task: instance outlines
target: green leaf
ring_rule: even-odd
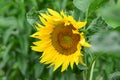
[[[120,26],[120,17],[119,19],[120,13],[120,5],[119,7],[120,3],[119,1],[116,5],[115,2],[111,1],[110,2],[98,10],[98,15],[103,17],[107,24],[112,27],[115,28],[119,26]]]
[[[8,40],[9,42],[10,37],[12,34],[14,28],[9,28],[9,30],[8,28],[4,34],[3,39],[3,43],[6,44],[7,44]]]
[[[28,23],[33,26],[35,25],[36,22],[36,18],[38,18],[38,16],[36,16],[36,13],[35,12],[29,12],[29,13],[27,13],[27,21],[28,21]],[[35,17],[37,17],[35,18]]]
[[[76,66],[79,68],[77,69],[84,70],[88,69],[88,67],[86,66],[84,66],[80,64]]]
[[[92,46],[91,45],[90,51],[93,53],[102,53],[110,55],[118,56],[119,57],[118,55],[120,55],[119,53],[120,51],[120,39],[119,34],[120,36],[120,32],[116,31],[101,31],[97,33],[96,33],[90,37],[90,42]]]
[[[109,75],[109,80],[116,80],[120,79],[120,72],[118,71],[119,72],[115,72]]]
[[[73,12],[74,19],[77,21],[84,21],[85,15],[84,17],[84,13],[77,8],[75,8]]]
[[[27,68],[27,63],[28,65],[27,61],[28,62],[24,56],[19,55],[17,62],[19,68],[23,75],[25,75]]]
[[[98,9],[107,3],[109,0],[93,0],[89,7],[88,13],[92,15],[92,12],[96,12],[97,8]]]
[[[10,56],[8,55],[10,51],[14,44],[14,42],[12,42],[8,44],[6,48],[6,46],[4,46],[5,50],[2,52],[4,53],[0,53],[1,54],[3,55],[1,55],[2,57],[2,62],[0,62],[0,68],[2,68],[6,65],[10,58]]]
[[[101,31],[107,31],[111,29],[111,27],[107,25],[105,21],[100,17],[98,17],[92,20],[92,21],[87,28],[87,31],[88,35],[93,35],[94,34]],[[89,33],[90,33],[91,34],[89,34]]]
[[[0,70],[0,76],[6,75],[5,74],[5,73],[1,68]]]
[[[20,35],[16,36],[19,38],[17,38],[20,46],[18,47],[20,47],[19,50],[20,48],[19,52],[25,55],[29,54],[28,53],[28,49],[29,45],[27,38],[29,36],[23,35],[25,36],[18,36]],[[22,51],[21,52],[21,50],[22,50]]]
[[[40,77],[44,69],[44,65],[43,65],[39,63],[37,63],[35,67],[35,77],[36,79]]]
[[[92,1],[93,0],[73,0],[73,5],[74,3],[75,7],[84,12],[86,12],[88,9]]]
[[[40,12],[44,12],[44,10],[42,10],[38,11],[33,8],[33,9],[30,10],[27,14],[27,20],[30,25],[34,26],[36,23],[36,22],[40,22],[39,15]]]
[[[66,76],[65,77],[65,80],[77,80],[76,77],[76,75],[74,73],[68,72],[62,75]]]
[[[0,16],[0,28],[1,26],[8,27],[16,27],[17,25],[17,19],[14,17],[6,17],[8,18]]]

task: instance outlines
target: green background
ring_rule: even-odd
[[[0,80],[120,80],[120,0],[0,0]],[[39,57],[40,57],[42,53],[33,51],[31,50],[30,46],[34,44],[31,43],[37,41],[37,40],[30,37],[30,35],[36,32],[36,29],[34,28],[35,22],[40,22],[38,16],[40,12],[44,13],[47,9],[48,8],[50,8],[59,12],[62,10],[64,10],[66,14],[71,15],[78,21],[79,20],[83,21],[87,20],[87,24],[84,28],[80,29],[80,32],[84,32],[85,34],[86,40],[93,46],[90,48],[84,48],[83,47],[82,52],[84,55],[83,59],[84,61],[87,65],[87,67],[80,65],[74,65],[74,69],[72,70],[69,68],[65,71],[61,73],[60,68],[54,72],[52,71],[54,67],[48,68],[46,67],[49,65],[46,65],[39,63]]]

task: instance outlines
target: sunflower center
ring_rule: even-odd
[[[63,40],[65,44],[70,44],[72,40],[73,39],[69,36],[63,36]]]
[[[51,37],[52,41],[51,39],[53,47],[60,53],[65,55],[69,55],[74,53],[77,49],[77,45],[80,39],[80,35],[78,34],[73,34],[72,30],[76,30],[73,26],[73,25],[64,26],[63,22],[62,24],[57,25],[54,29],[51,35]]]

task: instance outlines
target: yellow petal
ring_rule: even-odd
[[[40,32],[37,32],[31,35],[30,36],[30,37],[39,38],[39,36]]]
[[[63,10],[59,13],[64,17],[62,18],[67,18],[67,17],[63,11]]]
[[[79,34],[78,30],[72,30],[73,34]]]
[[[69,65],[69,58],[67,56],[65,59],[65,56],[63,62],[64,60],[64,62],[62,66],[61,72],[62,72],[67,69],[67,68]]]
[[[46,14],[40,13],[41,16],[46,19],[50,17]]]
[[[54,62],[56,60],[57,56],[55,52],[56,51],[51,51],[51,56],[49,56],[49,57],[45,63],[45,64],[49,64]]]
[[[77,29],[78,29],[78,27],[77,23],[72,16],[68,16],[68,19],[73,26]]]
[[[32,50],[40,52],[44,51],[44,49],[40,47],[36,46],[31,46]]]
[[[56,51],[52,46],[51,44],[51,46],[45,49],[44,52],[40,58],[41,58],[40,62],[43,62],[41,63],[45,62],[45,64],[49,64],[54,62],[55,59],[56,61],[57,56],[57,52]]]
[[[57,12],[53,10],[48,8],[48,11],[51,15],[61,18],[60,14]]]
[[[77,66],[79,62],[79,56],[77,54],[74,58],[74,60],[76,64]],[[81,53],[77,51],[76,53],[80,53],[79,54]]]
[[[82,57],[83,56],[79,56],[79,61],[82,65],[86,66],[87,65],[83,62]]]
[[[36,25],[40,28],[45,27],[40,24],[40,23],[36,22]]]
[[[47,23],[47,22],[43,17],[39,16],[40,19],[43,24],[46,25]]]
[[[32,37],[37,38],[43,40],[50,40],[51,35],[50,37],[49,33],[45,33],[37,32],[29,36]],[[45,36],[46,36],[46,37],[45,38]]]
[[[43,28],[45,27],[43,26],[37,22],[36,21],[35,29],[36,27],[37,31],[39,31]]]
[[[41,58],[40,62],[42,63],[48,61],[50,58],[51,60],[51,57],[52,53],[50,52],[54,52],[53,51],[51,47],[49,47],[45,49],[44,52],[40,58]]]
[[[80,44],[83,46],[90,47],[91,45],[85,41],[85,39],[83,35],[85,34],[81,33],[80,36],[81,34],[80,40]]]
[[[85,26],[87,22],[86,21],[84,22],[78,22],[77,25],[78,28],[81,28]]]
[[[45,18],[46,21],[47,19],[48,24],[53,24],[55,19],[57,18],[54,19],[54,17],[47,14],[40,13],[40,15],[44,18]]]
[[[56,59],[54,63],[55,64],[54,68],[53,72],[54,71],[63,64],[64,57],[61,56],[63,55],[59,54]]]
[[[70,59],[70,65],[73,70],[74,61],[74,59],[71,54]]]
[[[83,46],[90,47],[92,46],[88,43],[86,42],[85,42],[84,42]]]
[[[37,45],[35,46],[30,46],[33,48],[31,49],[37,51],[41,52],[45,50],[45,48],[49,47],[50,43],[50,41],[39,41],[37,42],[33,42],[33,44]]]

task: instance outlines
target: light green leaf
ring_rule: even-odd
[[[103,17],[107,24],[112,27],[115,28],[119,26],[120,26],[120,17],[119,19],[120,13],[120,6],[119,8],[120,3],[118,2],[116,5],[114,2],[110,2],[105,6],[103,7],[98,10],[98,15]]]
[[[98,31],[100,32],[96,33],[90,37],[90,41],[91,45],[92,45],[90,49],[91,53],[105,53],[105,54],[117,56],[120,55],[119,53],[120,51],[120,43],[119,45],[120,41],[120,36],[119,38],[120,34],[118,31]]]
[[[84,12],[86,12],[89,7],[90,3],[91,5],[92,0],[73,0],[73,5],[74,3],[75,7]]]
[[[115,72],[109,75],[109,80],[116,80],[120,79],[120,72],[118,71],[119,72]]]
[[[4,26],[5,27],[10,27],[15,28],[17,25],[17,19],[14,17],[6,17],[8,18],[0,16],[0,27]]]

